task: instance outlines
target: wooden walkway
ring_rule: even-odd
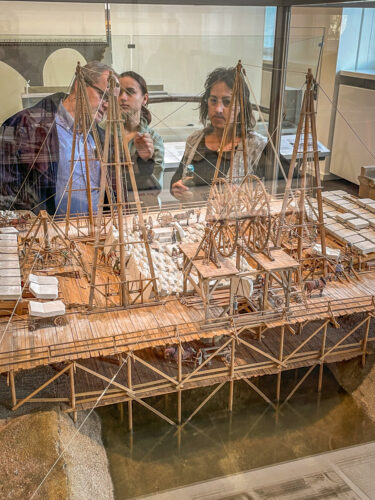
[[[182,304],[177,299],[168,299],[163,304],[134,307],[126,310],[117,309],[96,312],[72,311],[67,314],[67,325],[59,327],[46,326],[33,332],[28,331],[28,322],[26,318],[14,319],[10,322],[3,318],[0,323],[0,373],[28,369],[52,363],[119,354],[147,348],[196,340],[253,328],[282,326],[349,315],[354,313],[375,311],[375,272],[361,274],[361,281],[354,279],[349,283],[331,282],[327,284],[323,297],[314,296],[307,301],[307,305],[293,303],[287,311],[278,311],[272,310],[261,313],[255,312],[236,316],[233,321],[219,317],[221,307],[213,307],[210,312],[217,318],[205,324],[203,306],[199,304],[192,308]]]
[[[0,324],[0,373],[9,374],[13,409],[17,408],[27,402],[59,402],[68,404],[66,411],[75,412],[93,406],[128,402],[130,416],[132,402],[140,403],[170,423],[175,423],[150,406],[144,399],[169,393],[176,393],[178,398],[178,412],[177,423],[181,423],[182,392],[202,386],[214,386],[210,399],[224,384],[229,383],[229,409],[233,403],[233,388],[235,380],[243,380],[268,403],[275,407],[274,400],[279,401],[282,372],[301,367],[307,370],[286,400],[291,397],[316,366],[319,370],[319,391],[322,383],[323,365],[360,356],[364,365],[367,353],[375,349],[375,333],[370,326],[375,310],[375,273],[370,272],[348,282],[329,282],[322,297],[314,296],[305,303],[293,303],[289,309],[242,314],[232,317],[219,317],[223,307],[212,307],[211,312],[215,318],[205,323],[203,304],[197,302],[190,307],[176,299],[168,299],[163,303],[122,309],[85,311],[77,305],[67,316],[67,324],[60,327],[46,326],[30,333],[26,317],[21,317],[9,322],[2,320]],[[51,364],[57,370],[56,374],[25,397],[17,398],[15,376],[17,372]],[[261,392],[252,381],[257,376],[276,375],[275,395],[271,397]],[[199,363],[184,363],[182,353],[187,342],[202,356]],[[166,360],[156,347],[171,345],[176,345],[176,354],[173,360]],[[43,390],[56,383],[55,398],[45,397]]]

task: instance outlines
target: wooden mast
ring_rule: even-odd
[[[305,223],[306,178],[306,167],[308,159],[308,141],[310,134],[312,138],[313,156],[316,194],[318,206],[318,221],[320,236],[322,254],[324,258],[323,266],[324,274],[326,274],[326,244],[323,212],[322,195],[318,149],[316,122],[314,104],[313,89],[314,79],[310,68],[306,75],[306,89],[304,94],[300,117],[297,129],[293,151],[287,179],[282,207],[280,214],[280,225],[277,237],[277,246],[281,245],[283,234],[283,227],[285,223],[285,214],[292,188],[292,181],[295,168],[302,130],[303,130],[303,153],[301,171],[301,181],[299,205],[298,242],[298,259],[302,259],[302,253],[303,247],[302,242]]]
[[[92,161],[99,162],[102,156],[102,146],[94,120],[86,89],[86,85],[79,61],[76,68],[75,80],[76,90],[75,89],[76,103],[73,130],[72,146],[70,164],[70,172],[68,188],[68,196],[65,227],[65,236],[68,237],[70,225],[72,224],[71,217],[71,203],[73,191],[77,191],[77,189],[73,189],[73,174],[77,162],[83,159],[76,159],[76,151],[77,137],[82,136],[84,143],[84,156],[83,160],[84,164],[86,180],[86,188],[81,190],[86,192],[88,207],[88,234],[93,236],[95,227],[94,220],[94,216],[95,208],[92,203],[92,191],[90,175],[90,165]],[[88,142],[88,134],[91,134],[94,141],[96,154],[95,157],[89,155]]]
[[[89,308],[93,307],[97,268],[99,254],[101,231],[105,198],[105,191],[114,191],[107,201],[111,209],[113,225],[117,227],[119,232],[120,272],[120,305],[125,307],[130,303],[126,274],[126,245],[131,243],[125,241],[126,219],[126,201],[123,180],[128,171],[134,196],[139,222],[140,230],[142,234],[148,260],[154,295],[158,299],[158,293],[154,269],[140,202],[130,153],[118,102],[118,98],[115,92],[117,81],[111,72],[108,79],[109,88],[108,93],[109,100],[108,104],[107,119],[101,175],[97,223],[95,236],[94,251],[89,300]],[[115,175],[113,185],[109,186],[108,167],[113,167]]]
[[[243,91],[243,86],[245,83],[242,74],[243,68],[240,60],[236,67],[236,74],[231,98],[228,110],[228,115],[232,116],[233,105],[234,107],[234,120],[232,124],[229,119],[225,125],[221,142],[215,170],[213,178],[213,182],[217,179],[219,174],[224,147],[226,145],[227,137],[231,127],[232,127],[231,148],[231,152],[229,174],[228,176],[229,182],[232,182],[234,151],[236,132],[238,104],[240,106],[241,128],[241,136],[244,145],[244,138],[242,132],[242,126],[244,126]],[[246,146],[244,146],[244,157],[247,157]],[[245,173],[247,173],[247,163],[245,169]],[[238,98],[240,98],[240,103],[238,99]]]

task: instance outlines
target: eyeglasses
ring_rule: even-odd
[[[92,88],[97,91],[100,97],[103,102],[108,102],[109,98],[107,91],[104,91],[98,87],[94,85],[87,82],[86,83],[87,86]]]
[[[207,100],[208,104],[208,105],[213,106],[217,105],[217,103],[221,101],[224,107],[227,108],[230,106],[231,98],[232,97],[224,97],[220,99],[215,96],[209,96]]]

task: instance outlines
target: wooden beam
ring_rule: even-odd
[[[177,388],[182,388],[185,383],[197,373],[208,363],[231,342],[232,338],[228,338],[230,339],[228,340],[213,353],[199,366],[177,385]]]
[[[285,327],[284,324],[281,328],[280,342],[279,355],[279,361],[283,361],[284,342],[285,332]],[[280,399],[281,385],[281,377],[282,375],[281,370],[281,366],[279,366],[279,371],[277,375],[276,399],[278,403]]]
[[[113,380],[113,381],[107,377],[103,376],[103,375],[88,368],[78,363],[76,363],[76,367],[91,374],[92,375],[113,385],[121,389],[127,393],[130,397],[134,397],[135,396],[134,391],[123,385]]]
[[[327,351],[326,350],[325,354],[320,357],[320,360],[322,360],[327,356],[343,342],[350,336],[368,320],[368,318],[363,319],[358,325],[351,330],[339,341],[332,347]]]
[[[182,428],[193,418],[208,401],[221,389],[226,382],[223,382],[217,386],[204,400],[193,412],[184,423],[181,427]]]
[[[275,404],[259,389],[256,385],[251,382],[247,378],[243,378],[244,381],[259,395],[269,404],[276,410],[277,408]]]
[[[280,408],[281,409],[289,400],[295,393],[302,384],[307,377],[308,377],[315,367],[317,365],[312,365],[309,369],[296,385],[289,394],[282,404]]]
[[[180,342],[178,345],[178,380],[179,384],[181,383],[182,379],[182,347]],[[182,390],[180,389],[179,388],[177,393],[178,399],[178,424],[180,425],[182,421]]]
[[[291,353],[283,360],[286,362],[291,358],[305,345],[315,336],[319,333],[322,328],[326,326],[329,321],[330,320],[326,320],[323,324],[318,327],[310,336],[306,339]]]
[[[229,392],[229,410],[231,413],[233,409],[233,405],[234,385],[234,375],[235,355],[235,338],[232,339],[231,354],[230,377]]]
[[[37,394],[68,370],[70,369],[70,364],[68,364],[68,365],[46,382],[42,384],[39,388],[35,390],[26,397],[18,402],[17,404],[12,407],[12,410],[15,410],[28,401],[33,398],[33,396]]]
[[[127,361],[127,376],[128,386],[132,391],[132,360],[130,356],[128,356]],[[133,428],[133,415],[132,402],[131,398],[128,402],[128,428],[129,432],[132,432]]]
[[[11,391],[12,407],[16,406],[17,402],[16,392],[14,374],[14,370],[11,370],[9,373],[10,385]]]
[[[320,393],[322,389],[323,374],[324,364],[323,360],[320,361],[319,371],[318,388],[318,392]],[[321,352],[321,356],[323,356],[325,351],[327,332],[327,328],[328,324],[326,321],[325,326],[325,327],[323,331],[322,343]]]
[[[171,377],[164,373],[160,370],[154,367],[150,364],[137,356],[132,352],[130,355],[135,360],[147,367],[151,370],[173,383],[174,385],[178,385],[179,383],[177,380]]]
[[[123,385],[111,380],[106,377],[87,368],[80,364],[76,363],[76,366],[81,369],[90,373],[95,376],[112,384],[123,389],[128,395],[131,398],[157,415],[161,418],[166,421],[172,425],[176,425],[173,421],[157,410],[136,396],[135,397],[134,391]]]
[[[371,317],[369,314],[367,321],[364,339],[363,340],[363,346],[362,363],[362,367],[364,367],[366,362],[367,344],[370,326],[371,321]]]
[[[243,338],[238,337],[238,341],[245,345],[251,349],[269,359],[278,365],[280,365],[284,367],[285,368],[287,368],[287,366],[284,361],[281,361],[267,353],[249,343],[242,339]]]
[[[70,382],[70,401],[71,407],[73,411],[73,421],[76,422],[77,420],[77,412],[75,411],[76,403],[75,389],[74,378],[74,361],[70,366],[69,370]]]

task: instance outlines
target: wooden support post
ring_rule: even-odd
[[[363,345],[362,362],[362,367],[364,367],[366,362],[366,358],[367,346],[369,332],[371,320],[371,316],[369,315],[367,320],[365,334],[363,341]]]
[[[318,389],[319,394],[320,393],[322,389],[323,373],[324,366],[324,362],[322,359],[321,362],[319,369]],[[327,322],[326,322],[324,327],[322,341],[321,356],[324,356],[325,349],[326,343],[327,329],[328,325]]]
[[[193,418],[208,401],[221,389],[226,382],[223,382],[217,386],[204,400],[193,412],[189,417],[184,423],[182,426],[183,427]]]
[[[279,369],[277,376],[276,399],[277,402],[281,401],[280,400],[281,384],[282,368],[280,364]],[[281,328],[280,344],[279,353],[279,360],[283,362],[283,352],[284,340],[285,332],[285,328],[284,324]]]
[[[268,306],[268,296],[269,278],[269,272],[265,273],[265,279],[264,286],[263,291],[264,289],[263,301],[262,308],[264,312]]]
[[[229,395],[229,410],[231,413],[233,409],[233,405],[234,385],[234,375],[235,355],[235,338],[232,339],[231,352],[231,359],[230,374]]]
[[[182,381],[182,347],[180,343],[178,345],[178,381],[180,385]],[[177,393],[178,399],[178,425],[181,425],[182,419],[182,392],[181,388],[179,388]]]
[[[75,411],[76,403],[75,389],[74,376],[74,363],[71,363],[70,367],[69,367],[70,387],[70,401],[71,407],[73,411],[73,420],[75,424],[77,420],[77,411]]]
[[[17,402],[16,393],[15,383],[14,376],[14,372],[12,369],[9,373],[10,385],[11,391],[12,407],[16,406]]]
[[[129,432],[133,432],[133,417],[132,406],[132,402],[131,398],[128,402],[128,428]],[[131,367],[132,360],[130,356],[128,356],[127,363],[127,375],[128,385],[129,389],[132,389],[132,365]]]
[[[118,406],[118,407],[120,414],[120,422],[122,425],[124,418],[124,414],[123,403],[119,403]]]

